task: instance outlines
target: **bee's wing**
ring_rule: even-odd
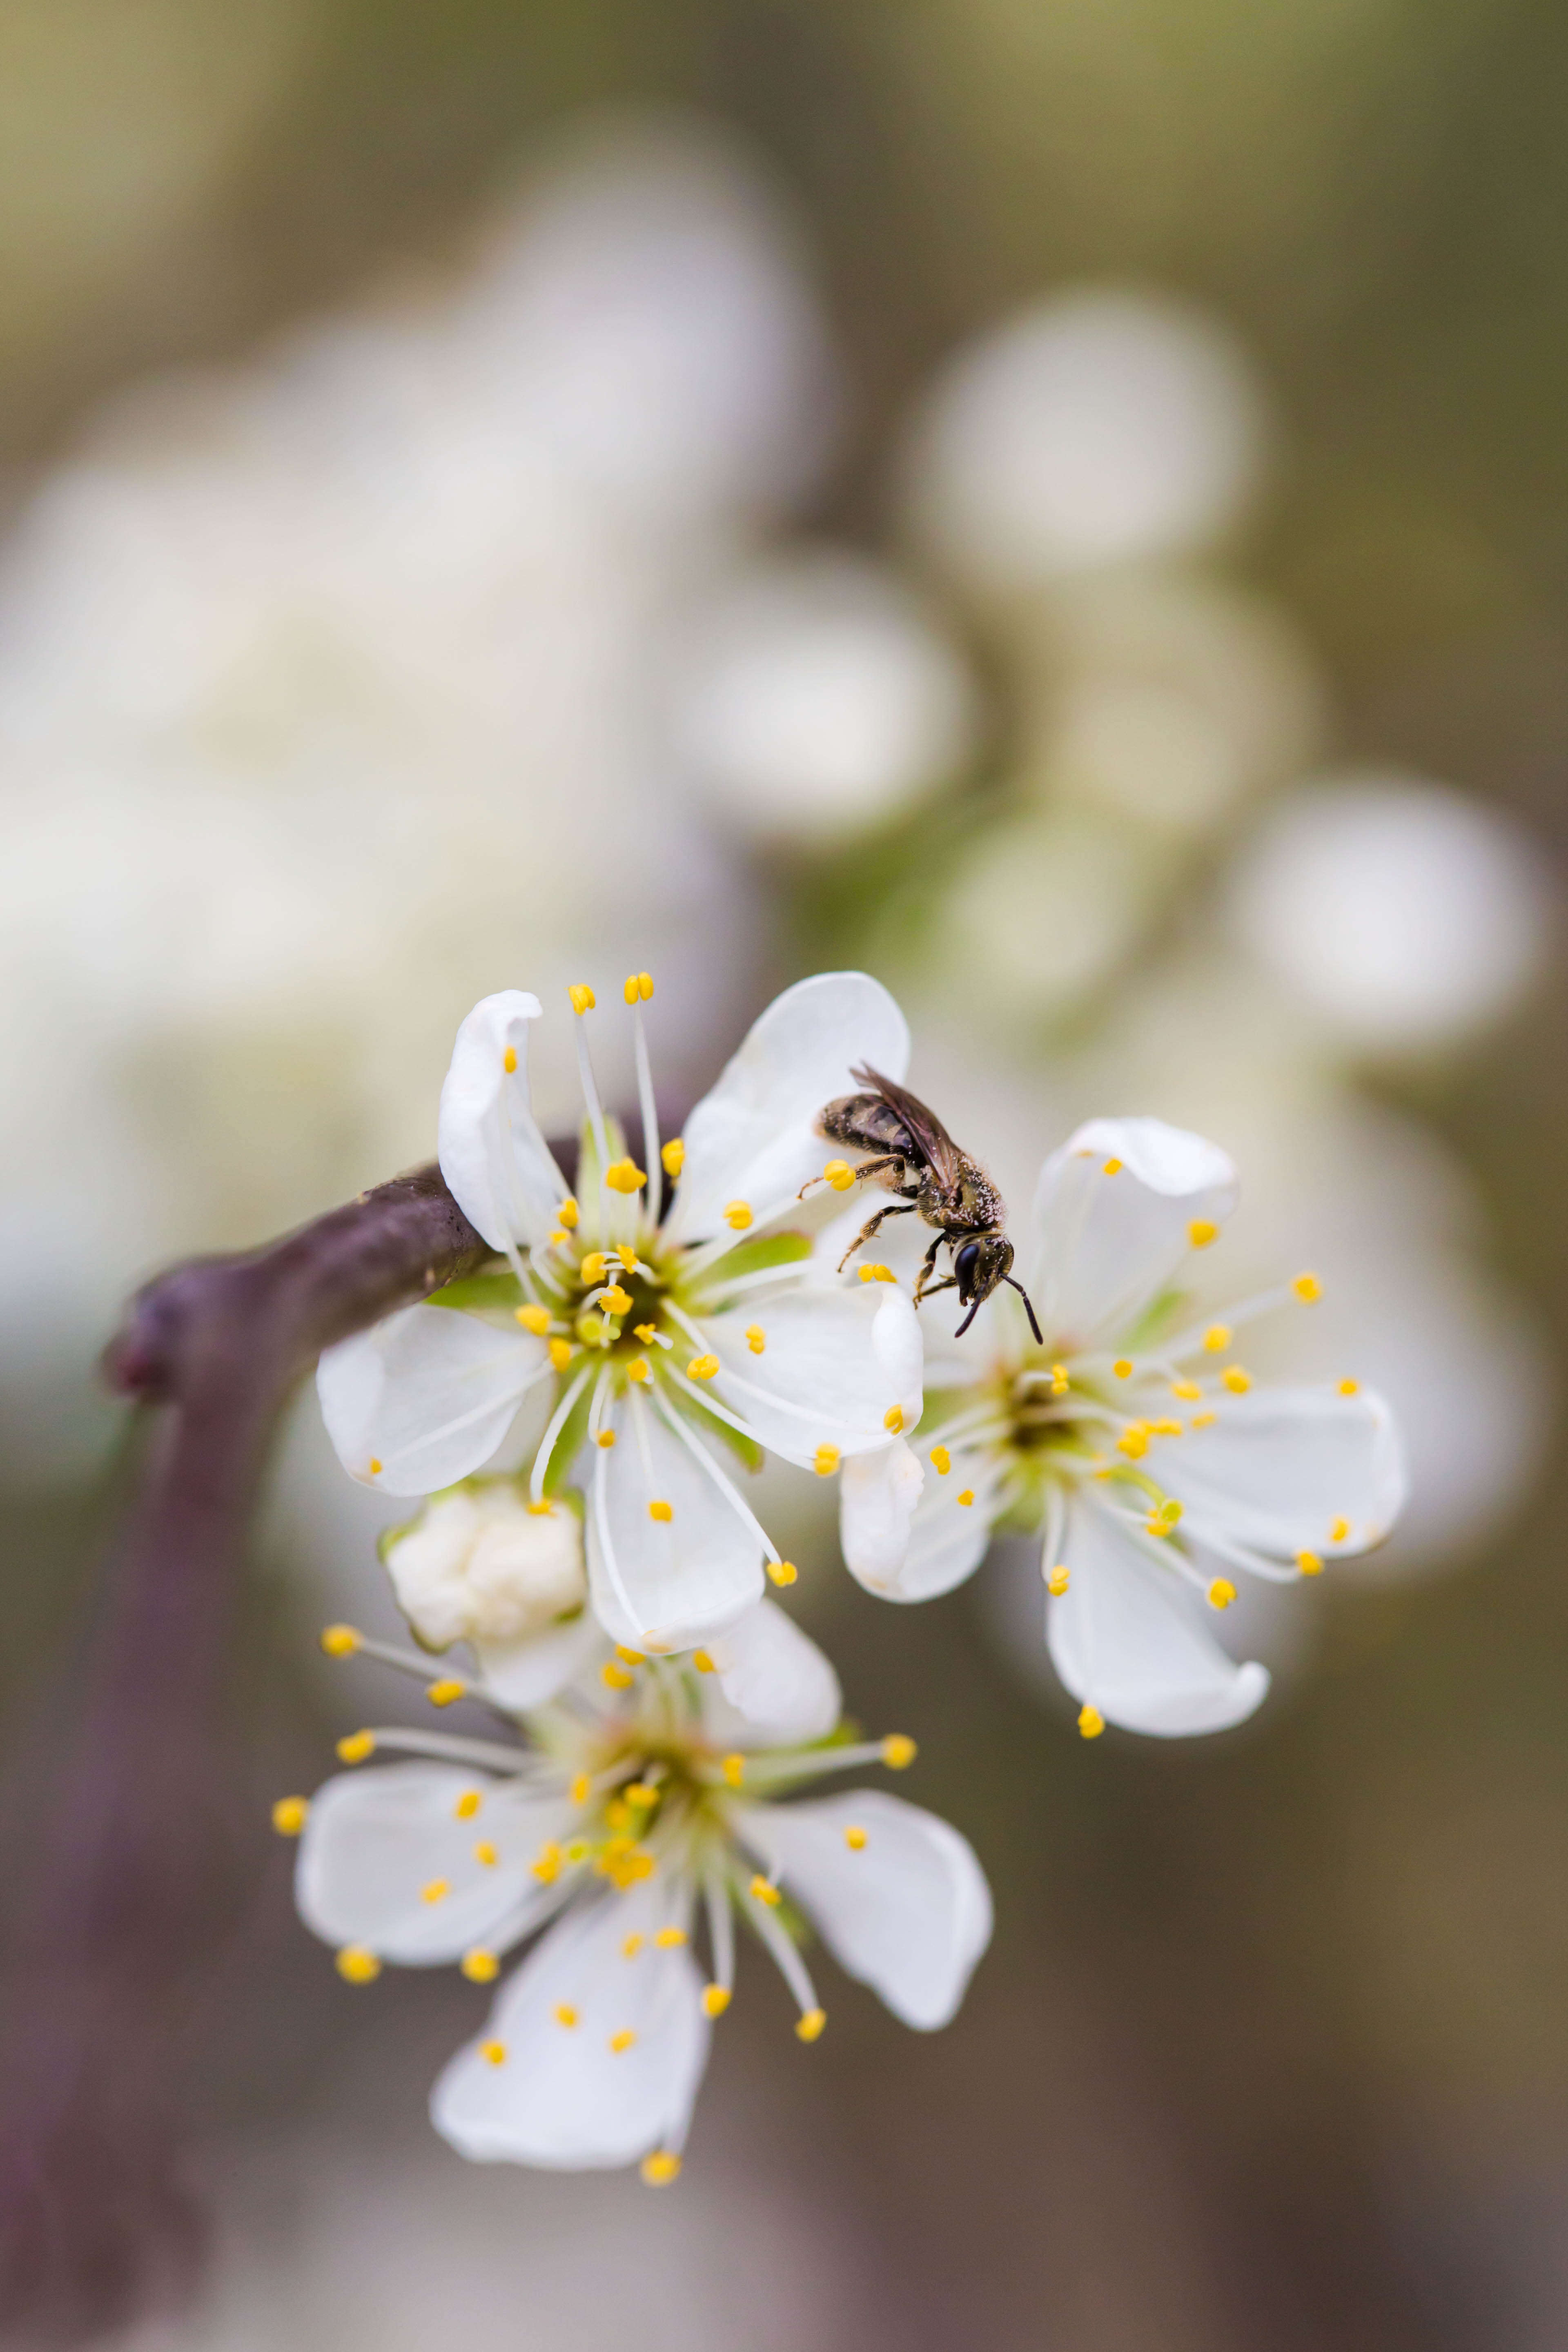
[[[938,1117],[911,1092],[864,1064],[850,1072],[857,1082],[875,1091],[899,1117],[943,1190],[956,1192],[961,1179],[963,1155]]]

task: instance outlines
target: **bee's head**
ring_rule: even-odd
[[[987,1233],[963,1241],[953,1255],[953,1270],[962,1303],[976,1306],[984,1301],[1009,1275],[1016,1254],[1012,1243],[1001,1233]]]

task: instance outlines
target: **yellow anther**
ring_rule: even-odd
[[[1051,1395],[1056,1399],[1067,1393],[1071,1386],[1067,1368],[1060,1363],[1054,1363],[1051,1368]]]
[[[1323,1563],[1321,1558],[1317,1554],[1308,1550],[1301,1550],[1295,1555],[1295,1562],[1300,1573],[1304,1576],[1315,1576],[1322,1572]]]
[[[623,1941],[622,1949],[624,1958],[630,1960],[636,1958],[643,1948],[647,1940],[646,1935],[639,1931],[634,1931],[626,1936]]]
[[[623,1271],[630,1275],[637,1271],[638,1263],[636,1249],[629,1244],[616,1244],[614,1255]]]
[[[725,1221],[736,1232],[746,1230],[753,1221],[753,1213],[750,1204],[742,1200],[734,1200],[728,1203],[723,1213]]]
[[[579,2022],[579,2013],[575,2007],[567,2003],[556,2004],[553,2011],[555,2021],[564,2030],[574,2030]]]
[[[1092,1739],[1101,1735],[1105,1727],[1104,1718],[1097,1708],[1086,1703],[1080,1709],[1077,1724],[1081,1736],[1086,1739]]]
[[[1214,1222],[1200,1219],[1192,1221],[1188,1227],[1188,1237],[1192,1247],[1201,1249],[1210,1245],[1217,1237],[1219,1228]]]
[[[1312,1272],[1304,1272],[1296,1277],[1291,1284],[1291,1288],[1297,1299],[1305,1304],[1317,1303],[1322,1297],[1322,1286],[1320,1278]]]
[[[721,1769],[726,1782],[731,1789],[738,1789],[743,1784],[745,1763],[744,1755],[739,1752],[731,1752],[722,1759]]]
[[[588,1841],[580,1838],[570,1841],[565,1849],[566,1861],[574,1865],[580,1864],[587,1859],[592,1850]]]
[[[660,1800],[660,1790],[658,1784],[638,1780],[626,1785],[624,1794],[628,1803],[647,1809],[657,1805]]]
[[[651,2152],[641,2160],[640,2176],[646,2186],[668,2186],[678,2178],[681,2169],[681,2157],[673,2151],[662,2149]]]
[[[1237,1598],[1237,1589],[1232,1581],[1225,1578],[1216,1578],[1208,1585],[1206,1597],[1211,1606],[1221,1611],[1230,1606]]]
[[[1113,1176],[1121,1171],[1124,1163],[1118,1158],[1113,1157],[1106,1160],[1103,1165],[1103,1172],[1109,1176]]]
[[[574,1197],[568,1195],[561,1203],[556,1213],[559,1224],[568,1231],[574,1230],[578,1226],[580,1213],[577,1202]]]
[[[632,2029],[623,2028],[608,2038],[608,2047],[614,2054],[622,2054],[635,2044],[637,2036]]]
[[[1347,1378],[1340,1381],[1337,1384],[1338,1394],[1348,1398],[1356,1395],[1360,1389],[1360,1382],[1354,1379]]]
[[[834,1160],[826,1163],[823,1171],[824,1179],[832,1188],[842,1192],[850,1188],[855,1181],[854,1172],[843,1160]]]
[[[489,2039],[480,2043],[479,2048],[481,2056],[492,2066],[499,2066],[505,2063],[508,2053],[507,2044],[500,2040]]]
[[[844,1832],[845,1843],[851,1851],[858,1852],[864,1849],[868,1841],[868,1834],[864,1828],[853,1825],[847,1825]]]
[[[665,1172],[672,1181],[678,1179],[682,1171],[684,1160],[684,1144],[681,1139],[673,1139],[662,1147],[660,1157]]]
[[[1343,1517],[1337,1517],[1332,1521],[1330,1531],[1331,1542],[1342,1543],[1348,1539],[1352,1532],[1351,1522]]]
[[[1163,1436],[1180,1436],[1183,1433],[1183,1424],[1179,1420],[1168,1418],[1155,1420],[1148,1424],[1151,1434]]]
[[[631,974],[625,981],[623,990],[624,1001],[628,1006],[635,1005],[645,994],[651,997],[652,986],[650,979],[645,992],[640,983],[647,975]]]
[[[580,1263],[579,1270],[580,1277],[585,1286],[592,1288],[604,1280],[607,1267],[607,1258],[605,1253],[598,1250],[584,1255]]]
[[[961,1507],[972,1507],[974,1501],[974,1491],[971,1488],[965,1488],[958,1494],[956,1500]]]
[[[464,1696],[468,1686],[461,1679],[455,1677],[443,1677],[433,1682],[427,1686],[426,1696],[430,1704],[438,1707],[447,1706]]]
[[[750,1883],[750,1892],[752,1897],[769,1907],[777,1907],[783,1900],[778,1888],[761,1874],[754,1874]]]
[[[1213,1424],[1216,1419],[1216,1415],[1213,1410],[1193,1416],[1189,1423],[1189,1428],[1194,1431],[1201,1430]]]
[[[324,1628],[320,1637],[321,1647],[327,1654],[336,1657],[347,1656],[359,1650],[363,1638],[358,1630],[347,1624],[332,1624]]]
[[[555,1506],[549,1498],[542,1498],[536,1501],[531,1499],[527,1506],[528,1513],[532,1516],[548,1517],[553,1516]]]
[[[797,2020],[795,2029],[796,2035],[803,2042],[812,2043],[820,2036],[826,2023],[826,2012],[819,2007],[806,2011]]]
[[[515,1317],[520,1325],[538,1336],[544,1336],[548,1331],[551,1319],[549,1310],[542,1305],[531,1304],[520,1307],[515,1310]]]
[[[613,1832],[623,1835],[630,1830],[632,1817],[630,1807],[619,1797],[610,1800],[605,1809],[605,1818],[608,1825]]]
[[[1132,1360],[1123,1358],[1114,1360],[1112,1368],[1115,1376],[1121,1379],[1130,1378],[1133,1370]]]
[[[702,1995],[702,2004],[705,2013],[711,2019],[720,2017],[730,2005],[732,1996],[730,1989],[717,1982],[710,1982],[704,1989]]]
[[[891,1267],[879,1262],[862,1265],[858,1271],[860,1279],[865,1282],[882,1282],[896,1285],[898,1278]]]
[[[686,1930],[677,1926],[668,1926],[656,1932],[654,1940],[657,1947],[662,1948],[676,1948],[685,1945],[688,1939]]]
[[[341,1738],[336,1744],[336,1753],[343,1763],[353,1764],[367,1759],[375,1750],[374,1734],[367,1728]]]
[[[556,1337],[550,1339],[548,1351],[552,1367],[556,1372],[563,1371],[570,1364],[574,1351],[570,1342],[563,1338]]]
[[[634,1327],[635,1336],[645,1345],[651,1345],[658,1336],[657,1324],[647,1322]]]
[[[277,1800],[271,1810],[272,1825],[279,1834],[286,1836],[299,1836],[305,1826],[310,1811],[309,1801],[300,1795]]]
[[[622,1644],[616,1644],[616,1654],[622,1663],[630,1666],[637,1666],[646,1663],[646,1654]]]
[[[616,1432],[612,1429],[604,1429],[599,1432],[595,1442],[600,1448],[606,1451],[612,1449],[616,1442]]]
[[[1231,1393],[1238,1395],[1247,1392],[1251,1385],[1250,1376],[1241,1366],[1233,1364],[1226,1368],[1222,1375],[1223,1384]]]
[[[481,1840],[476,1843],[472,1850],[474,1860],[482,1866],[492,1867],[499,1864],[499,1851],[491,1841]]]
[[[340,1949],[335,1956],[335,1964],[340,1976],[351,1984],[363,1985],[374,1981],[381,1973],[382,1964],[379,1957],[363,1946],[350,1945]]]
[[[1070,1581],[1070,1572],[1067,1566],[1058,1564],[1050,1570],[1046,1579],[1047,1591],[1055,1597],[1059,1597],[1068,1591]]]
[[[611,1164],[605,1171],[605,1181],[609,1188],[622,1194],[631,1195],[646,1185],[647,1180],[646,1172],[637,1169],[634,1161],[628,1157]]]
[[[918,1752],[917,1742],[908,1735],[893,1734],[885,1737],[881,1743],[882,1761],[890,1769],[900,1770],[906,1769],[914,1761]]]
[[[1171,1393],[1180,1401],[1192,1402],[1201,1399],[1203,1392],[1200,1383],[1185,1379],[1181,1379],[1171,1382]]]
[[[715,1376],[720,1369],[720,1360],[716,1355],[709,1353],[691,1359],[687,1367],[688,1377],[699,1381],[707,1380]]]
[[[700,1673],[710,1675],[718,1671],[715,1663],[709,1652],[704,1648],[697,1648],[692,1654],[693,1663]]]
[[[929,1459],[941,1476],[950,1474],[952,1465],[950,1451],[945,1445],[938,1444],[931,1450]]]
[[[621,1691],[631,1688],[635,1677],[613,1661],[606,1661],[601,1669],[601,1679],[606,1686],[613,1690]]]
[[[767,1562],[767,1574],[775,1586],[784,1587],[793,1584],[797,1580],[798,1570],[795,1563],[782,1559]]]
[[[508,1075],[515,1073],[518,1066],[518,1058],[515,1047],[509,1045],[503,1055],[503,1067]]]
[[[581,1806],[587,1802],[592,1790],[592,1782],[589,1775],[584,1771],[574,1776],[569,1788],[569,1799],[574,1805]]]
[[[627,1366],[627,1377],[630,1381],[638,1385],[647,1382],[650,1377],[650,1367],[646,1358],[638,1358],[632,1360]]]
[[[573,1010],[580,1015],[595,1007],[595,998],[593,989],[584,983],[569,986],[568,992]]]
[[[443,1878],[437,1878],[426,1883],[421,1889],[421,1900],[427,1905],[436,1905],[444,1900],[450,1891],[450,1882]]]
[[[1117,1442],[1117,1449],[1132,1461],[1140,1459],[1148,1452],[1149,1433],[1147,1425],[1142,1423],[1134,1423],[1129,1426]]]
[[[498,1955],[486,1948],[473,1948],[463,1956],[459,1963],[461,1973],[470,1981],[477,1983],[493,1982],[500,1971],[500,1963]]]
[[[384,1465],[380,1458],[373,1456],[369,1458],[368,1469],[371,1475],[379,1475],[383,1470]]]
[[[764,1352],[766,1341],[763,1328],[754,1323],[746,1327],[745,1335],[750,1351],[756,1355],[760,1355]]]
[[[547,1839],[531,1865],[531,1874],[544,1885],[552,1884],[559,1874],[563,1862],[563,1853],[560,1844],[554,1839]]]
[[[836,1473],[839,1465],[839,1448],[825,1443],[816,1449],[813,1465],[816,1475],[828,1477]]]
[[[649,1500],[647,1509],[650,1519],[661,1523],[669,1523],[673,1517],[672,1505],[667,1500],[661,1499]]]
[[[903,1416],[901,1409],[898,1404],[893,1404],[884,1415],[884,1427],[892,1434],[899,1434],[903,1429]]]
[[[1203,1345],[1205,1350],[1212,1353],[1221,1352],[1229,1345],[1232,1335],[1230,1327],[1217,1323],[1209,1328],[1204,1335]]]
[[[617,1284],[609,1286],[603,1291],[597,1303],[604,1313],[618,1317],[626,1315],[631,1308],[633,1302],[630,1294]]]

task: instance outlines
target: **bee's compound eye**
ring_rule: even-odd
[[[967,1297],[971,1289],[979,1255],[979,1243],[972,1240],[963,1244],[954,1255],[953,1265],[960,1290],[961,1297]]]

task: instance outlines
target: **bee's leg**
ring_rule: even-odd
[[[913,1213],[916,1203],[897,1202],[879,1209],[869,1220],[852,1243],[841,1260],[837,1271],[841,1272],[858,1250],[874,1236],[883,1221],[895,1214]]]
[[[938,1252],[948,1236],[940,1231],[933,1239],[925,1255],[914,1286],[913,1302],[917,1307],[927,1292],[927,1287],[935,1271],[935,1262]]]
[[[933,1297],[947,1289],[957,1287],[956,1279],[951,1276],[931,1286],[923,1295],[927,1297]]]
[[[897,1169],[902,1173],[904,1166],[904,1156],[900,1153],[889,1153],[867,1161],[851,1171],[853,1181],[858,1183],[869,1176],[883,1173],[891,1169]],[[804,1198],[805,1192],[827,1179],[820,1176],[809,1180],[800,1189],[797,1198]]]

